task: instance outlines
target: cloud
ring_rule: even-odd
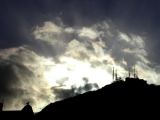
[[[85,84],[79,87],[73,86],[72,85],[70,89],[66,89],[53,87],[51,88],[53,91],[53,92],[55,95],[56,100],[61,100],[75,96],[80,95],[78,94],[82,94],[89,91],[98,89],[98,87],[99,89],[98,84],[94,83],[95,84],[88,83],[88,79],[87,78],[83,78],[84,83]]]
[[[75,63],[73,61],[73,64],[79,63],[78,61],[82,61],[82,63],[87,63],[90,67],[91,65],[90,71],[92,70],[99,69],[103,70],[107,73],[111,74],[111,66],[116,66],[119,70],[119,75],[125,77],[129,68],[135,66],[144,70],[144,71],[147,70],[152,71],[159,76],[157,72],[153,69],[149,67],[152,66],[152,62],[148,59],[148,54],[146,50],[146,46],[145,41],[146,36],[141,36],[134,33],[127,33],[123,32],[119,29],[112,23],[107,21],[103,21],[103,22],[96,23],[89,26],[80,26],[76,27],[72,26],[67,26],[62,23],[61,25],[56,25],[57,26],[61,28],[61,35],[65,39],[56,38],[56,41],[61,43],[61,42],[65,43],[65,49],[58,58],[60,62],[56,64],[61,64],[62,60],[67,65],[69,65],[68,59],[69,60],[77,61]],[[54,32],[48,32],[47,33],[47,34],[43,33],[44,37],[39,38],[42,39],[46,39],[47,41],[51,40],[55,36]],[[155,80],[151,77],[152,75],[150,77],[149,83],[155,83]],[[139,76],[145,79],[148,79],[143,75],[139,74]],[[55,24],[55,23],[50,21],[51,26],[55,26]],[[66,34],[69,36],[73,36],[68,39],[66,39]],[[92,78],[87,75],[85,75],[89,78]],[[49,33],[52,36],[48,36],[48,34]],[[45,28],[46,24],[42,27]],[[143,66],[147,66],[147,69]],[[78,73],[84,77],[81,73]],[[156,80],[158,85],[158,80]],[[37,31],[37,29],[34,30]],[[52,31],[54,30],[49,30]],[[144,65],[141,64],[143,63]]]
[[[98,36],[98,35],[97,31],[94,31],[93,29],[85,27],[82,28],[82,29],[78,31],[79,38],[80,37],[86,37],[90,39],[94,39],[93,40],[97,38]]]
[[[0,100],[5,102],[4,103],[4,109],[11,110],[17,109],[21,109],[26,102],[30,101],[34,108],[34,110],[36,110],[40,109],[39,107],[43,106],[48,104],[47,103],[52,101],[54,98],[50,90],[50,88],[47,88],[48,84],[48,83],[44,81],[45,80],[38,76],[43,70],[41,63],[43,61],[47,61],[36,54],[36,53],[30,50],[26,47],[20,47],[18,48],[13,48],[4,50],[1,50],[0,55],[1,59],[0,60],[0,71],[1,75],[0,86],[0,96],[1,96]],[[40,70],[35,70],[38,68]]]
[[[0,72],[3,79],[0,80],[0,100],[5,101],[5,109],[21,109],[26,101],[30,101],[32,103],[34,110],[38,111],[41,108],[50,102],[56,101],[55,97],[58,96],[59,91],[54,93],[51,89],[53,87],[61,86],[60,93],[64,96],[72,96],[72,84],[77,89],[82,87],[81,91],[86,91],[90,86],[84,88],[83,78],[86,77],[91,85],[95,83],[101,88],[103,86],[112,82],[112,69],[114,65],[117,68],[119,77],[126,77],[128,68],[135,66],[139,77],[142,78],[147,79],[148,83],[160,84],[159,77],[160,66],[152,61],[156,59],[159,63],[159,56],[156,55],[159,50],[158,42],[159,34],[157,24],[158,19],[155,17],[156,9],[148,9],[148,5],[155,8],[159,9],[159,5],[156,6],[147,2],[136,0],[133,2],[121,1],[107,2],[107,4],[98,0],[93,2],[81,1],[75,1],[71,0],[66,4],[64,4],[65,0],[55,0],[23,1],[13,2],[6,1],[1,1],[0,8],[2,12],[0,12],[1,17],[0,22],[0,44],[1,48],[8,48],[0,50]],[[105,20],[106,17],[116,21],[116,25],[111,21]],[[131,9],[127,11],[125,10],[129,8],[136,8],[136,13]],[[137,8],[137,3],[139,6],[143,5],[145,9]],[[67,90],[71,92],[66,93],[62,90]],[[149,47],[153,47],[148,54]],[[149,14],[140,15],[143,13],[147,13]],[[134,21],[128,20],[134,18]],[[57,97],[61,99],[66,97]],[[127,31],[128,32],[122,31],[122,29]]]
[[[56,24],[48,21],[49,22],[44,22],[43,26],[36,26],[33,32],[33,35],[36,41],[35,41],[38,45],[38,51],[44,55],[53,56],[53,57],[58,56],[64,53],[66,49],[68,42],[70,42],[74,37],[74,29],[70,27],[66,27],[61,23],[60,22]]]
[[[131,42],[131,40],[129,36],[127,34],[123,33],[119,33],[120,40],[124,40],[126,42]]]
[[[128,69],[134,66],[136,67],[136,70],[139,77],[148,80],[148,83],[160,84],[159,80],[160,76],[158,72],[158,67],[154,68],[152,62],[148,58],[148,52],[146,51],[145,36],[141,36],[133,33],[127,33],[123,32],[119,29],[109,22],[105,21],[96,23],[92,25],[88,26],[73,26],[65,25],[62,21],[58,22],[48,21],[43,24],[34,26],[32,35],[34,36],[33,45],[23,46],[0,50],[0,71],[3,75],[2,78],[5,79],[0,81],[0,94],[4,100],[6,104],[5,109],[22,109],[24,102],[29,101],[31,102],[35,111],[37,111],[49,103],[54,101],[63,99],[92,90],[95,90],[113,82],[112,75],[112,69],[114,65],[118,72],[118,76],[125,78],[128,73]]]
[[[37,26],[35,31],[34,32],[35,38],[38,39],[45,41],[46,41],[52,44],[54,41],[55,39],[56,41],[56,35],[58,38],[59,34],[60,36],[62,32],[62,28],[53,23],[49,22],[45,22],[44,24],[45,25],[41,27]]]

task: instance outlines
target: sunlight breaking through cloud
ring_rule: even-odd
[[[47,57],[44,53],[40,54],[29,46],[22,46],[15,48],[5,49],[0,51],[0,72],[6,71],[10,73],[13,79],[13,82],[9,81],[9,78],[4,75],[3,78],[10,82],[2,83],[3,86],[13,86],[11,87],[2,87],[2,90],[5,101],[9,103],[4,109],[20,109],[26,101],[30,101],[33,105],[34,111],[38,111],[42,108],[49,103],[61,99],[65,99],[69,95],[75,95],[79,89],[82,91],[94,90],[102,87],[113,82],[112,73],[113,66],[118,70],[118,76],[123,78],[127,77],[128,73],[128,69],[134,66],[136,67],[137,75],[141,78],[146,79],[148,83],[160,84],[158,80],[160,77],[160,75],[157,70],[151,67],[152,63],[148,58],[148,54],[145,47],[145,36],[141,36],[130,33],[125,33],[121,31],[110,23],[106,21],[100,23],[96,23],[90,26],[70,26],[64,25],[61,21],[61,24],[55,23],[52,21],[46,21],[43,25],[39,26],[40,25],[34,26],[33,34],[36,42],[44,44],[42,50],[48,50],[49,48],[51,54]],[[84,78],[87,79],[87,83],[84,87]],[[67,95],[63,95],[62,91],[67,92]],[[93,89],[85,89],[86,85],[87,86]],[[8,67],[8,69],[4,69],[4,65]],[[19,99],[13,97],[18,95]],[[19,104],[17,107],[17,101]],[[71,94],[68,93],[70,90]]]

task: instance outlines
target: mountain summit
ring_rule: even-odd
[[[82,94],[75,97],[69,98],[62,101],[58,101],[54,103],[52,103],[45,107],[42,111],[37,114],[36,115],[36,119],[61,119],[63,118],[70,119],[100,118],[106,118],[110,117],[114,118],[118,117],[119,119],[122,118],[127,118],[127,116],[132,117],[140,117],[153,116],[155,117],[159,115],[158,112],[160,108],[160,86],[152,85],[148,85],[147,82],[142,79],[134,78],[126,78],[125,82],[121,80],[116,81],[111,84],[104,87],[96,91],[93,91]]]

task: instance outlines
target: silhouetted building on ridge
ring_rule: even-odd
[[[130,67],[128,71],[128,77],[125,78],[125,82],[128,84],[132,84],[135,85],[136,84],[140,85],[144,84],[143,85],[148,83],[143,79],[139,79],[138,74],[138,72],[136,70],[135,65],[132,72]],[[118,77],[118,72],[116,68],[115,70],[114,66],[112,70],[113,82],[123,81],[123,80],[119,75]]]
[[[33,120],[34,119],[34,115],[31,105],[29,105],[29,103],[26,104],[22,110],[7,111],[3,111],[3,103],[0,103],[1,110],[0,115],[0,119],[3,119],[1,120],[6,119],[4,120],[9,119],[22,120],[26,120],[24,119],[29,120]]]
[[[131,78],[127,77],[125,80],[127,84],[128,83],[134,85],[135,84],[139,85],[143,85],[148,84],[146,83],[148,82],[143,79],[135,78]]]
[[[22,110],[21,109],[22,115],[24,114],[26,118],[24,119],[32,120],[34,117],[34,113],[32,107],[29,103],[28,101]]]
[[[31,105],[30,105],[28,101],[26,104],[26,106],[24,106],[24,107],[21,111],[26,113],[29,114],[33,114],[33,110]]]

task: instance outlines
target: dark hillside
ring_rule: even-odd
[[[80,119],[91,118],[106,118],[110,117],[115,118],[115,117],[122,118],[127,118],[129,115],[129,118],[146,117],[148,116],[159,117],[160,101],[160,86],[150,85],[147,84],[144,80],[136,78],[126,78],[126,81],[117,81],[100,89],[99,90],[90,92],[74,97],[53,103],[52,103],[47,106],[40,112],[36,115],[36,119],[63,119],[61,118],[70,119],[77,119],[82,118]]]

